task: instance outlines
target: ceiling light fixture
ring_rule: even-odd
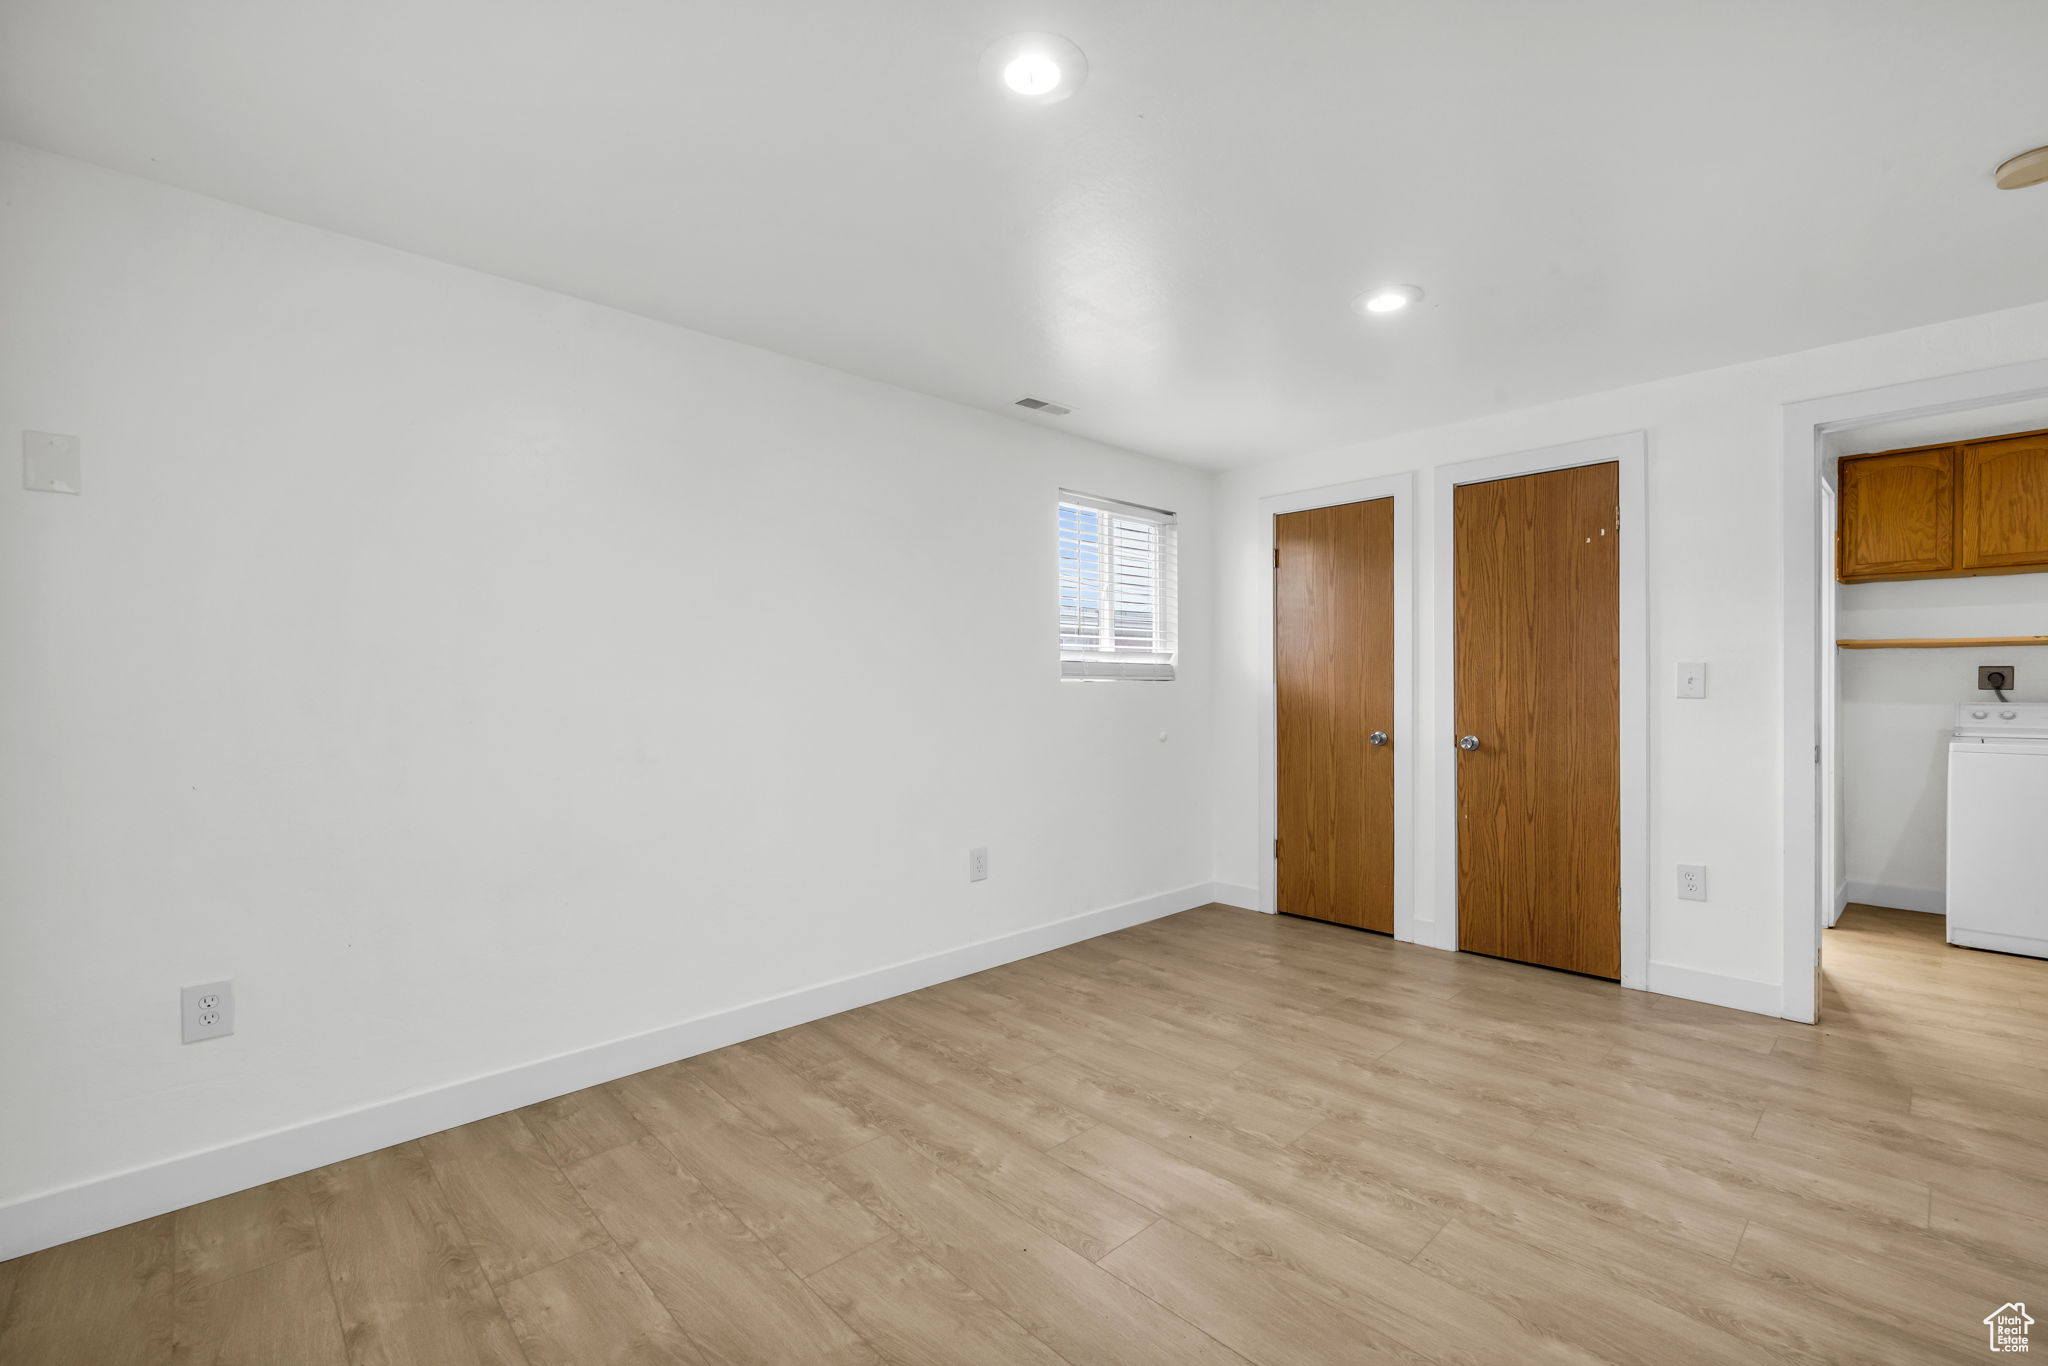
[[[2000,165],[1995,172],[1994,179],[1998,188],[2009,190],[2027,187],[2048,182],[2048,145],[2021,153]]]
[[[1003,76],[1006,87],[1019,95],[1034,96],[1047,94],[1061,83],[1062,74],[1060,66],[1043,53],[1027,52],[1011,61],[1004,69]]]
[[[1421,300],[1425,294],[1419,287],[1403,284],[1378,287],[1358,296],[1354,301],[1354,306],[1362,313],[1377,315],[1389,314],[1402,311]]]
[[[1025,103],[1048,104],[1068,98],[1084,83],[1089,68],[1085,56],[1072,41],[1050,33],[1022,33],[999,40],[986,50],[980,63],[984,78],[1008,95]]]

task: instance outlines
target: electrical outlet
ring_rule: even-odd
[[[986,847],[979,847],[969,850],[969,881],[986,881],[989,875],[988,862],[988,851]]]
[[[1704,901],[1708,899],[1706,866],[1701,865],[1678,865],[1678,897],[1683,900]]]
[[[234,995],[231,981],[221,981],[182,988],[181,994],[182,1042],[189,1043],[229,1035],[234,1032]]]
[[[1978,688],[1985,691],[2000,690],[2011,691],[2016,685],[2016,669],[2009,665],[1979,666],[1978,673]]]

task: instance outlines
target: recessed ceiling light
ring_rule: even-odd
[[[2002,189],[2017,189],[2048,182],[2048,147],[2039,147],[2015,156],[1998,167],[1995,173],[1995,184]]]
[[[1013,59],[1004,69],[1003,78],[1005,85],[1012,91],[1021,95],[1034,96],[1046,94],[1058,86],[1062,78],[1061,67],[1053,59],[1041,52],[1027,52]]]
[[[1371,314],[1389,314],[1404,310],[1422,299],[1424,293],[1419,287],[1404,284],[1378,287],[1358,296],[1354,301],[1354,306],[1361,312]]]
[[[1015,99],[1032,104],[1046,104],[1069,98],[1086,79],[1088,65],[1084,54],[1074,43],[1057,35],[1045,33],[1023,33],[1004,38],[991,45],[983,55],[981,66],[984,78]]]

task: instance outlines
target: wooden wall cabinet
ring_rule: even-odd
[[[1964,570],[2048,569],[2048,432],[1970,444],[1959,448],[1959,567]]]
[[[1928,447],[1843,458],[1838,467],[1837,578],[1847,583],[1905,579],[2048,571],[2048,430],[1961,444]]]
[[[1955,541],[1954,448],[1946,447],[1843,459],[1838,471],[1838,577],[1848,582],[1952,573],[1956,566]]]

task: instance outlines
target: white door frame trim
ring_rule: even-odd
[[[1395,767],[1394,816],[1394,937],[1416,943],[1413,896],[1414,784],[1416,743],[1414,681],[1414,639],[1413,508],[1416,476],[1411,472],[1262,497],[1257,505],[1267,528],[1269,549],[1278,545],[1274,518],[1281,514],[1386,498],[1393,498],[1394,699],[1393,740]],[[1263,602],[1265,652],[1261,680],[1260,768],[1262,850],[1258,910],[1277,914],[1277,860],[1272,853],[1277,835],[1277,715],[1273,644],[1276,624],[1270,590]]]
[[[1441,466],[1436,469],[1435,603],[1437,715],[1447,723],[1445,734],[1426,738],[1436,754],[1439,901],[1443,908],[1435,925],[1438,947],[1457,950],[1458,846],[1455,673],[1455,491],[1458,486],[1611,461],[1619,466],[1619,688],[1621,985],[1646,990],[1649,958],[1649,781],[1647,432],[1638,430]]]
[[[1834,645],[1819,639],[1820,559],[1818,501],[1825,436],[1887,421],[1961,411],[2048,396],[2048,358],[1789,403],[1782,406],[1784,721],[1781,755],[1784,787],[1782,1017],[1807,1023],[1816,1020],[1821,927],[1833,892],[1833,869],[1821,869],[1818,766],[1821,651]]]

